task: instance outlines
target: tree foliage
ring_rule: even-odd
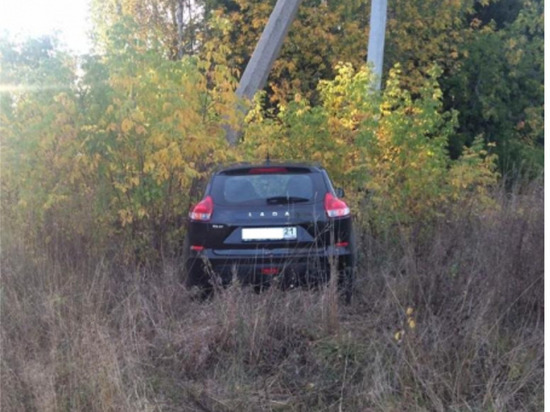
[[[445,83],[446,106],[455,108],[459,113],[460,126],[457,135],[452,141],[451,152],[455,157],[464,143],[470,145],[474,138],[481,136],[487,142],[495,145],[495,151],[499,156],[500,169],[504,172],[518,171],[517,169],[536,175],[543,169],[543,159],[544,130],[543,123],[544,88],[543,76],[544,70],[543,53],[543,14],[542,3],[535,1],[525,1],[522,8],[512,21],[497,22],[493,20],[478,30],[474,38],[467,44],[465,57],[461,62],[461,69],[448,78]],[[498,25],[503,25],[502,29],[498,29]],[[482,23],[477,19],[476,24]]]
[[[135,35],[145,42],[160,43],[166,56],[171,59],[180,59],[185,55],[194,55],[204,43],[201,39],[209,29],[208,22],[209,16],[212,9],[212,0],[92,0],[91,5],[96,43],[99,49],[105,49],[109,45],[110,30],[118,23],[126,19],[131,18],[136,22]]]
[[[467,202],[483,209],[488,203],[488,189],[497,181],[496,158],[502,173],[520,165],[535,173],[543,162],[543,18],[541,1],[505,0],[475,3],[457,0],[442,9],[433,2],[392,2],[389,24],[386,85],[382,94],[370,90],[372,77],[365,63],[367,4],[361,1],[325,2],[305,1],[270,77],[268,87],[258,95],[244,122],[234,92],[239,74],[271,12],[272,3],[249,0],[196,2],[196,25],[187,25],[194,33],[182,35],[181,19],[174,25],[173,12],[184,3],[177,0],[150,0],[146,4],[122,0],[95,4],[97,44],[102,52],[77,64],[75,58],[60,51],[55,39],[45,38],[16,43],[4,39],[0,42],[2,86],[0,99],[2,214],[9,230],[20,232],[29,240],[55,244],[54,239],[64,239],[68,245],[81,241],[105,250],[117,239],[117,249],[126,257],[177,252],[189,203],[201,194],[201,182],[215,165],[233,160],[274,158],[318,161],[327,167],[338,184],[345,187],[360,216],[367,217],[377,228],[428,222],[445,213],[458,213]],[[225,129],[243,125],[244,139],[236,149],[226,146]],[[497,13],[500,3],[512,5],[508,13]]]
[[[36,237],[68,234],[88,239],[98,233],[104,246],[111,237],[120,240],[133,250],[150,250],[168,252],[182,234],[184,218],[190,202],[190,192],[205,171],[218,162],[228,161],[232,156],[226,146],[222,124],[236,122],[234,89],[235,81],[227,67],[223,65],[223,54],[213,46],[209,61],[190,57],[180,61],[170,61],[136,35],[134,22],[115,25],[111,38],[113,51],[101,57],[90,57],[83,67],[84,76],[77,82],[66,84],[61,91],[43,84],[35,88],[16,88],[2,94],[9,102],[2,109],[3,144],[2,165],[11,172],[3,180],[3,191],[11,195],[2,198],[7,215],[13,212],[22,217],[21,223],[29,222],[28,233]],[[62,57],[53,52],[39,55],[40,67],[34,74],[47,80],[50,68],[62,67]],[[18,60],[14,61],[13,75],[17,74]],[[51,228],[52,221],[65,226]]]
[[[384,81],[391,67],[400,63],[402,84],[415,95],[419,92],[434,63],[443,70],[439,78],[446,110],[458,110],[459,126],[448,140],[450,154],[455,159],[481,136],[488,150],[499,155],[499,168],[503,174],[520,169],[536,176],[542,168],[543,154],[543,6],[541,0],[454,0],[446,2],[444,7],[436,0],[398,0],[389,2],[385,57]],[[96,31],[103,34],[123,16],[132,16],[138,23],[136,32],[144,42],[160,42],[169,58],[206,53],[203,45],[212,42],[231,46],[228,55],[228,65],[242,74],[274,6],[275,1],[241,0],[149,0],[145,3],[130,0],[95,3]],[[321,80],[334,78],[338,62],[350,62],[357,70],[365,63],[370,2],[354,0],[334,1],[305,0],[302,4],[268,80],[264,97],[270,108],[276,108],[278,103],[288,103],[297,92],[316,106],[321,102],[317,86]],[[206,24],[212,14],[227,20],[227,28],[222,31],[213,29]],[[183,10],[187,19],[177,20],[178,10]]]
[[[280,56],[275,62],[268,79],[267,96],[272,103],[285,102],[292,99],[293,94],[298,92],[316,104],[318,96],[316,87],[319,80],[331,78],[335,75],[334,68],[339,61],[351,62],[355,67],[360,67],[366,59],[366,3],[354,0],[348,0],[341,2],[305,1],[301,3],[298,14],[289,31],[288,37],[283,44]],[[276,1],[237,0],[231,5],[220,1],[219,13],[228,17],[231,23],[231,30],[220,39],[223,43],[232,44],[231,63],[243,71],[266,24]]]
[[[430,76],[415,97],[405,88],[399,66],[391,70],[387,87],[381,96],[369,91],[373,77],[366,67],[356,72],[350,64],[337,66],[337,74],[334,80],[321,82],[318,89],[323,104],[314,106],[298,94],[289,105],[281,107],[276,117],[264,116],[258,107],[250,114],[244,144],[250,158],[259,158],[267,152],[276,157],[318,161],[326,166],[336,181],[346,186],[349,193],[356,193],[353,201],[361,203],[368,191],[368,215],[374,225],[380,228],[397,223],[408,225],[417,222],[429,222],[441,214],[457,212],[466,203],[473,203],[477,209],[489,205],[488,189],[496,183],[495,158],[484,150],[482,142],[478,140],[456,160],[451,160],[446,146],[457,125],[457,113],[443,111],[442,93],[437,80],[440,70],[436,66],[430,70]]]

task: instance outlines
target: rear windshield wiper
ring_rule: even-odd
[[[271,197],[266,199],[267,203],[269,204],[288,203],[308,202],[310,199],[301,197],[289,196],[274,196],[276,197]]]

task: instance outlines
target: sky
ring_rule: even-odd
[[[83,54],[89,52],[91,47],[87,34],[91,27],[88,9],[90,0],[0,0],[0,32],[8,31],[11,35],[35,37],[59,31],[59,37],[61,41],[68,49],[77,54]]]

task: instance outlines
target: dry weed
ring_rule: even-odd
[[[500,194],[498,210],[480,216],[468,213],[437,224],[423,237],[405,229],[374,237],[367,230],[363,231],[357,289],[352,306],[338,305],[334,284],[320,290],[297,289],[283,292],[273,287],[260,294],[235,284],[205,301],[196,300],[181,286],[177,261],[156,269],[121,267],[106,259],[98,261],[51,258],[12,239],[2,247],[1,333],[2,353],[1,366],[1,410],[111,410],[115,411],[162,410],[256,411],[261,410],[400,410],[541,410],[543,406],[543,201],[540,187],[528,191]]]

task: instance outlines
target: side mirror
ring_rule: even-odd
[[[339,198],[343,198],[345,197],[345,193],[343,189],[341,188],[336,188],[335,191],[337,197]]]

